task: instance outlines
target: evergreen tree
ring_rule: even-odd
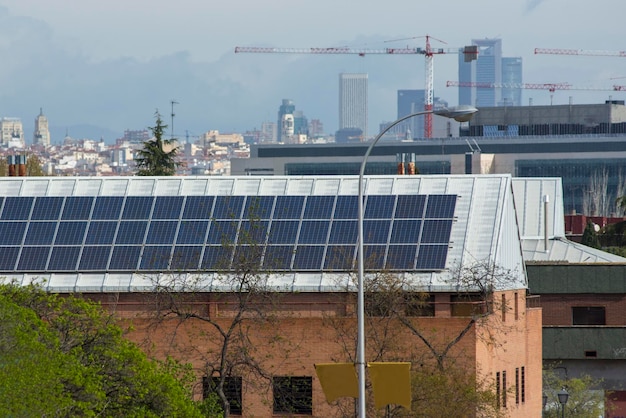
[[[582,236],[581,240],[581,244],[593,248],[599,248],[601,247],[594,223],[590,221],[588,221]]]
[[[156,123],[154,127],[149,127],[153,134],[153,138],[145,142],[142,149],[138,150],[135,157],[135,161],[137,168],[137,175],[142,176],[173,176],[176,172],[176,168],[180,166],[180,162],[176,160],[179,149],[176,145],[176,139],[163,139],[164,132],[167,127],[163,122],[160,114],[157,109],[155,113]]]

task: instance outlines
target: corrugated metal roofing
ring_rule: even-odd
[[[443,176],[366,176],[365,181],[365,195],[457,195],[448,251],[444,269],[439,271],[406,271],[400,274],[408,278],[415,286],[433,291],[453,289],[449,279],[456,268],[479,262],[493,263],[515,274],[515,282],[506,284],[512,288],[522,288],[527,286],[513,199],[512,179],[509,175]],[[57,196],[257,196],[353,196],[358,194],[358,176],[292,177],[131,177],[101,178],[0,178],[0,197]],[[21,271],[18,275],[14,272],[0,272],[2,276],[24,282],[44,279],[49,290],[60,292],[117,292],[148,291],[153,288],[156,276],[163,280],[157,273],[104,271],[36,272]],[[270,275],[268,279],[277,288],[295,291],[324,291],[345,288],[349,281],[349,275],[326,272],[297,272]],[[210,290],[226,290],[218,274],[210,273],[202,276],[202,283]],[[199,277],[197,272],[188,272],[190,279]]]
[[[561,178],[513,178],[513,189],[517,216],[522,243],[525,261],[546,261],[576,263],[600,263],[613,262],[622,263],[626,262],[626,258],[592,248],[567,240],[565,236],[565,227],[562,186]],[[545,239],[545,227],[546,213],[548,221],[548,244],[546,250]],[[547,213],[545,209],[545,199],[546,195],[548,199]]]

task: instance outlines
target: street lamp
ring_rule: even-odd
[[[547,394],[543,393],[542,398],[542,416],[544,416],[545,409],[547,404],[548,398]]]
[[[569,393],[566,390],[564,386],[561,391],[559,391],[557,395],[559,403],[561,404],[562,416],[562,418],[564,418],[564,413],[565,405],[567,402],[569,397]]]
[[[477,111],[477,109],[471,106],[458,106],[454,107],[423,111],[407,115],[393,122],[384,129],[377,135],[369,146],[364,155],[360,168],[358,187],[358,287],[357,314],[358,326],[357,349],[357,360],[359,391],[359,418],[365,418],[366,414],[365,385],[365,362],[364,309],[364,245],[363,220],[364,216],[363,209],[363,179],[367,160],[373,148],[385,133],[398,124],[410,118],[427,114],[433,114],[454,119],[460,122],[468,122]]]

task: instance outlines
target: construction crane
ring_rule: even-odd
[[[479,82],[447,81],[446,83],[446,87],[459,87],[482,88],[494,88],[517,89],[523,89],[546,90],[553,94],[557,90],[578,90],[601,91],[626,91],[626,86],[614,85],[609,88],[585,87],[577,87],[565,82],[561,83],[501,83]],[[552,101],[552,94],[551,96],[551,103]]]
[[[626,51],[618,51],[596,50],[572,49],[545,48],[535,48],[534,51],[535,54],[542,54],[565,55],[570,55],[593,56],[603,56],[626,57]]]
[[[439,54],[456,53],[463,52],[465,56],[465,61],[468,62],[476,59],[478,52],[478,46],[466,46],[463,48],[432,48],[430,42],[431,38],[444,43],[446,43],[430,36],[426,34],[425,39],[426,39],[425,48],[386,48],[378,49],[360,48],[340,47],[318,48],[282,48],[260,47],[235,47],[235,53],[273,53],[296,54],[352,54],[361,56],[377,54],[394,55],[413,55],[415,54],[424,55],[425,59],[425,103],[424,110],[429,112],[433,110],[434,70],[433,56]],[[432,113],[425,114],[424,134],[425,138],[432,138]]]

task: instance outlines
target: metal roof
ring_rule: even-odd
[[[454,288],[450,281],[452,272],[460,266],[466,267],[475,263],[491,262],[515,274],[515,281],[506,285],[512,288],[523,288],[527,286],[513,198],[512,178],[508,175],[480,175],[434,176],[366,176],[365,181],[365,195],[399,196],[418,195],[451,195],[456,197],[447,254],[443,268],[430,271],[407,270],[397,273],[408,278],[414,286],[432,291],[448,291]],[[60,178],[0,178],[0,198],[13,197],[35,197],[122,196],[126,197],[153,196],[354,196],[358,194],[358,176],[295,177],[289,176],[271,177],[128,177],[94,178],[90,177]],[[77,269],[69,271],[0,271],[0,276],[26,283],[44,279],[48,290],[59,292],[117,292],[150,291],[154,286],[155,280],[162,280],[166,276],[154,271],[81,271]],[[344,289],[349,282],[350,274],[318,271],[286,271],[268,274],[268,281],[278,289],[294,291],[324,291]],[[177,272],[177,276],[202,277],[202,284],[208,290],[226,290],[218,272]],[[147,242],[137,244],[147,247]],[[23,243],[18,246],[23,250]]]

